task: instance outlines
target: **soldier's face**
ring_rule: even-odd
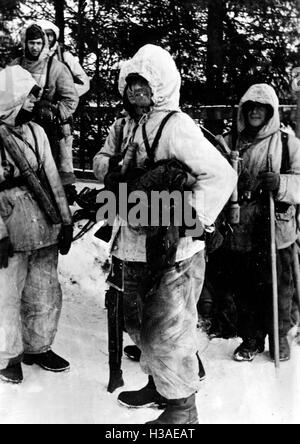
[[[248,121],[251,126],[255,128],[259,127],[265,124],[267,119],[267,107],[263,104],[255,104],[248,113]]]
[[[27,43],[28,50],[32,57],[38,58],[40,55],[43,49],[44,43],[42,39],[40,38],[38,39],[32,40],[28,40]]]
[[[37,102],[38,99],[31,93],[30,93],[25,100],[24,104],[23,105],[22,109],[28,112],[32,113],[36,102]]]
[[[143,108],[151,106],[152,100],[152,92],[150,87],[146,81],[138,80],[136,80],[128,89],[128,99],[130,103],[135,105],[135,106]]]
[[[56,38],[55,33],[50,29],[48,29],[45,31],[48,39],[50,49],[51,48],[52,48],[56,41]]]

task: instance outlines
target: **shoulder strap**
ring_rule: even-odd
[[[126,119],[124,118],[120,118],[121,121],[119,126],[118,127],[117,137],[116,150],[116,154],[120,154],[121,152],[121,148],[124,136],[124,128],[126,121]]]
[[[1,137],[0,140],[0,150],[2,165],[7,161],[7,157],[5,149],[3,140],[2,139]]]
[[[172,111],[164,117],[162,121],[155,137],[153,143],[151,147],[150,146],[146,131],[146,121],[143,125],[143,136],[145,145],[150,162],[153,164],[154,162],[155,153],[157,148],[164,128],[166,124],[172,116],[178,112],[179,111]]]
[[[281,174],[285,174],[289,171],[290,167],[290,155],[289,151],[288,142],[289,137],[288,133],[281,131],[282,149],[282,159],[280,171]]]
[[[35,152],[38,161],[39,167],[42,163],[41,158],[38,147],[38,142],[36,134],[32,125],[31,123],[32,122],[28,123],[29,128],[32,134],[34,140],[35,148],[34,152]]]
[[[58,44],[57,49],[57,53],[58,59],[60,62],[65,63],[64,58],[64,49],[61,44]]]
[[[35,148],[17,132],[14,129],[10,128],[10,131],[12,135],[24,143],[35,155],[39,166],[42,164],[40,154],[38,150],[38,144],[36,135],[30,122],[28,125],[33,136],[35,145]]]
[[[50,77],[50,73],[54,57],[54,55],[52,55],[49,59],[47,65],[46,81],[45,83],[44,92],[47,92],[48,88],[49,90]]]

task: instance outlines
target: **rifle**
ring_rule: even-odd
[[[25,157],[16,140],[6,126],[3,123],[0,127],[0,137],[3,141],[5,148],[8,152],[18,168],[23,178],[26,180],[28,187],[34,196],[41,209],[48,217],[53,224],[59,224],[62,222],[60,216],[44,186],[35,171],[34,171]]]
[[[239,155],[239,151],[235,149],[230,149],[222,135],[219,135],[216,136],[204,127],[200,125],[201,129],[209,134],[215,141],[220,148],[221,153],[228,159],[232,167],[238,175],[239,159],[240,161]],[[227,213],[228,223],[231,225],[238,225],[240,220],[240,206],[238,202],[238,186],[237,184],[229,200],[229,203],[227,207]]]

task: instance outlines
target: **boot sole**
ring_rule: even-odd
[[[31,366],[36,365],[47,371],[49,371],[55,373],[59,373],[66,372],[70,370],[70,366],[62,369],[55,369],[49,368],[41,364],[33,362],[25,361],[23,361],[23,365],[24,364],[28,366]]]
[[[279,361],[281,362],[285,362],[290,360],[292,358],[288,357],[286,358],[280,358]],[[271,359],[274,363],[275,360],[274,357],[271,357]]]
[[[137,362],[141,361],[140,360],[140,358],[138,358],[132,355],[130,355],[126,353],[125,352],[125,356],[132,361]]]
[[[233,360],[235,360],[237,362],[252,362],[258,354],[262,354],[264,351],[264,349],[258,349],[254,356],[250,359],[242,358],[244,357],[238,358],[238,356],[237,355],[233,355]]]
[[[6,378],[2,376],[0,376],[0,380],[5,383],[8,384],[18,385],[22,383],[23,382],[23,378],[22,380],[13,380]]]
[[[250,359],[245,358],[241,357],[239,358],[238,356],[234,355],[233,357],[234,361],[239,362],[252,362],[256,356],[256,355],[254,356]]]
[[[137,406],[130,405],[118,399],[118,403],[122,406],[132,409],[150,408],[164,409],[166,406],[166,404],[160,404],[153,402],[148,403],[143,405]]]
[[[147,424],[165,424],[167,423],[161,422],[158,420],[160,419],[156,420],[155,420],[144,423]],[[197,419],[193,421],[189,421],[184,424],[200,424],[199,423],[198,417]],[[183,425],[183,424],[179,424],[182,425]]]
[[[43,369],[50,372],[57,373],[69,372],[70,370],[70,366],[66,368],[62,369],[55,369],[47,368],[47,367],[40,364],[35,364],[41,367]]]

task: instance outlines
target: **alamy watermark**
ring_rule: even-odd
[[[120,183],[117,197],[113,192],[105,189],[99,192],[97,198],[97,202],[100,206],[97,215],[97,221],[106,220],[109,225],[113,225],[117,215],[119,215],[122,225],[127,225],[138,228],[141,227],[157,227],[162,226],[166,227],[172,225],[179,227],[185,227],[185,232],[186,236],[198,237],[202,235],[203,231],[202,225],[196,213],[193,209],[191,202],[192,192],[188,191],[181,192],[176,190],[171,192],[165,191],[152,191],[148,193],[141,191],[135,191],[128,193],[128,187],[126,183]]]

